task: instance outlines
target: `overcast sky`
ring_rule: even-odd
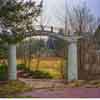
[[[65,6],[65,3],[68,3],[68,6],[71,7],[73,5],[75,5],[82,2],[83,1],[84,1],[88,4],[87,5],[91,11],[96,17],[100,17],[100,13],[99,8],[100,10],[99,6],[100,8],[100,0],[44,0],[44,5],[43,12],[44,10],[43,17],[44,21],[45,19],[45,23],[44,24],[48,25],[49,24],[50,25],[54,25],[59,26],[59,21],[57,21],[58,18],[56,17],[61,15],[59,14],[63,15],[64,10]],[[39,1],[41,0],[37,0],[35,1]]]

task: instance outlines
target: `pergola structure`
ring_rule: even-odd
[[[34,33],[32,33],[31,36],[49,36],[49,37],[58,39],[66,41],[66,46],[68,43],[68,64],[69,65],[65,66],[64,70],[65,68],[64,72],[65,70],[64,74],[65,76],[69,81],[74,80],[78,80],[78,60],[77,47],[77,43],[79,39],[84,38],[82,36],[78,36],[73,33],[71,35],[67,35],[66,37],[66,35],[62,35],[62,33],[59,33],[59,31],[61,28],[46,27],[42,26],[43,27],[39,26],[36,26],[36,29]],[[30,37],[30,35],[29,33],[26,33],[25,35],[26,37]],[[67,53],[67,50],[66,51]]]
[[[55,31],[54,32],[53,27],[49,27],[49,31],[47,28],[46,30],[42,28],[42,29],[40,28],[39,30],[39,28],[35,30],[35,32],[31,34],[31,36],[38,36],[36,35],[40,36],[40,35],[44,36],[44,35],[59,39],[66,41],[66,44],[68,44],[68,66],[65,66],[65,71],[64,69],[65,76],[69,76],[67,77],[68,81],[74,80],[78,80],[78,60],[77,47],[77,43],[79,39],[83,38],[82,36],[78,36],[73,33],[72,34],[68,36],[59,34],[58,33],[59,29],[57,32],[57,30]],[[15,80],[17,79],[17,75],[16,62],[16,43],[12,43],[11,45],[10,43],[8,50],[9,48],[8,52],[9,50],[8,55],[9,55],[8,60],[9,64],[8,62],[9,66],[8,64],[9,67],[8,68],[8,73],[9,77],[8,75],[9,80]],[[27,37],[30,37],[30,34],[31,33],[25,33],[26,38]],[[66,51],[67,53],[67,50]]]
[[[94,33],[92,33],[87,32],[80,34],[80,36],[76,34],[78,33],[70,33],[70,35],[66,35],[66,33],[60,33],[64,31],[59,31],[64,29],[59,28],[55,28],[51,27],[42,26],[42,29],[41,26],[36,26],[36,32],[33,33],[33,36],[48,36],[52,38],[58,39],[66,41],[66,45],[68,46],[68,50],[65,51],[68,52],[68,58],[67,56],[68,60],[67,58],[68,62],[68,64],[69,65],[65,66],[64,72],[65,70],[64,74],[65,78],[69,80],[78,80],[79,77],[78,77],[80,73],[78,73],[79,69],[79,65],[80,66],[78,63],[80,62],[77,60],[81,59],[77,57],[79,57],[78,50],[79,50],[78,43],[79,43],[81,39],[86,39],[91,38],[91,36],[88,36],[88,34],[92,34],[92,38],[94,38],[94,39],[96,43],[96,45],[98,44],[96,40],[97,40]],[[29,36],[27,32],[26,35],[27,36]],[[83,34],[85,35],[82,35]],[[96,52],[97,54],[97,51]]]

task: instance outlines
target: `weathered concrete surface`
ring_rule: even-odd
[[[74,41],[70,41],[68,45],[68,73],[67,71],[68,75],[68,79],[69,81],[74,80],[78,80],[78,62],[77,58],[78,60],[77,55],[77,42],[75,39]]]
[[[31,85],[32,87],[32,91],[20,94],[18,95],[23,96],[30,96],[34,98],[100,98],[100,88],[95,88],[92,86],[93,88],[87,88],[85,87],[89,87],[91,86],[88,82],[88,85],[87,82],[84,86],[76,87],[78,88],[73,88],[67,85],[67,83],[63,80],[53,80],[41,79],[43,80],[39,79],[41,80],[37,79],[19,79],[22,81],[26,83],[27,84]],[[94,84],[93,82],[90,84]],[[70,84],[71,86],[71,83]]]
[[[46,89],[34,90],[30,92],[22,94],[24,95],[22,96],[31,96],[37,98],[100,98],[100,88],[62,88],[64,89],[50,90]]]
[[[16,65],[16,44],[9,44],[8,51],[8,79],[11,80],[16,80],[17,78],[16,72],[17,74]]]

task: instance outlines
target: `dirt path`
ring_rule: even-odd
[[[78,88],[67,88],[66,85],[65,85],[63,80],[32,80],[26,79],[28,80],[24,79],[20,79],[25,82],[27,83],[25,84],[28,84],[32,86],[32,91],[21,94],[21,96],[30,96],[34,98],[98,98],[96,97],[100,98],[100,88],[80,88],[82,87]]]

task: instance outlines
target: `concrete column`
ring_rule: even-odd
[[[8,79],[11,80],[16,80],[17,79],[17,75],[16,62],[16,44],[9,44],[8,47]]]
[[[77,41],[75,40],[70,40],[68,46],[68,81],[74,80],[78,80],[78,67],[77,54]]]

